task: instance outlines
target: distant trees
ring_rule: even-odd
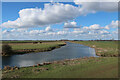
[[[12,54],[13,52],[11,46],[7,45],[9,44],[5,44],[3,45],[2,46],[2,56],[8,56]]]

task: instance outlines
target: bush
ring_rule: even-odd
[[[6,44],[4,45],[2,45],[2,54],[3,56],[7,56],[11,55],[13,51],[12,50],[11,46],[10,46]]]

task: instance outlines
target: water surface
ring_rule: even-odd
[[[52,50],[53,51],[45,52],[32,53],[20,55],[7,56],[6,58],[6,56],[2,57],[2,67],[7,65],[12,66],[25,67],[35,65],[39,63],[48,62],[54,61],[67,59],[71,59],[85,57],[91,57],[89,56],[97,57],[95,53],[95,50],[92,48],[79,44],[74,43],[66,42],[68,44],[60,48]]]

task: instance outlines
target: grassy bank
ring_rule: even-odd
[[[55,40],[51,41],[53,40],[8,40],[4,41],[3,39],[2,43],[27,43],[40,42],[55,42]]]
[[[119,51],[118,46],[118,41],[72,41],[72,42],[85,45],[91,47],[95,49],[96,53],[96,55],[106,57],[117,57],[118,55],[118,49]]]
[[[75,41],[75,43],[77,43],[89,46],[94,48],[99,51],[96,51],[98,56],[98,52],[100,52],[99,55],[103,57],[95,57],[83,58],[70,60],[54,61],[52,64],[46,65],[39,66],[41,65],[35,66],[35,65],[31,67],[22,68],[18,69],[13,69],[13,68],[8,70],[4,69],[3,72],[3,78],[118,78],[118,57],[112,56],[117,54],[117,46],[118,46],[116,42],[105,42],[99,41],[101,42],[91,41]],[[105,54],[104,55],[104,56],[101,55]],[[113,57],[110,57],[111,56]]]
[[[56,41],[52,42],[48,42],[36,43],[29,43],[25,42],[27,43],[20,43],[22,42],[15,43],[17,42],[13,43],[14,42],[10,43],[11,42],[8,43],[7,44],[12,47],[13,53],[14,54],[21,54],[33,52],[39,52],[50,51],[56,48],[58,48],[66,44],[65,43],[65,42],[60,41],[54,42]],[[6,44],[6,43],[3,43],[3,45]]]
[[[58,61],[57,63],[56,61],[51,64],[47,65],[32,67],[21,68],[16,70],[3,70],[3,78],[116,78],[118,75],[118,59],[114,57],[109,58],[105,57],[93,58],[95,57],[89,57],[91,58],[86,58],[70,60]]]

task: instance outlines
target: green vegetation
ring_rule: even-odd
[[[0,41],[3,43],[26,43],[39,42],[56,42],[54,41],[45,40],[47,41],[38,40],[34,40],[36,41],[32,40],[20,40],[22,41],[18,40],[13,41],[15,40],[13,40],[9,41],[11,40],[8,40],[4,41]]]
[[[10,70],[3,70],[3,78],[114,78],[118,77],[118,59],[114,57],[106,58],[108,57],[98,57],[100,58],[88,57],[90,58],[85,58],[70,60],[56,61],[51,64],[47,65],[40,66],[36,66],[23,68],[13,70],[14,69]]]
[[[118,41],[73,41],[73,42],[85,45],[90,47],[95,48],[96,51],[96,55],[106,57],[117,57],[118,55],[118,49],[119,51],[118,46]]]
[[[7,56],[12,54],[10,53],[13,53],[11,46],[10,46],[6,44],[2,45],[2,55],[5,56],[6,55]]]
[[[61,46],[65,45],[65,42],[59,41],[57,42],[49,42],[35,43],[18,43],[20,42],[16,43],[8,43],[8,45],[12,47],[13,53],[12,54],[21,54],[33,52],[41,52],[53,50],[53,49],[58,48]],[[9,51],[8,55],[11,55],[11,51],[10,53]],[[4,43],[3,44],[4,46]],[[3,56],[4,56],[4,55],[3,54]]]
[[[25,67],[18,69],[7,69],[9,70],[3,69],[3,78],[118,78],[118,57],[114,55],[118,55],[118,45],[116,41],[73,41],[73,42],[81,44],[95,48],[96,50],[97,55],[100,55],[101,57],[88,57],[77,59],[68,60],[56,61],[52,62],[52,64],[46,65],[45,65],[39,66],[41,65],[35,66],[36,65],[29,67]]]
[[[30,43],[26,43],[20,44],[22,43],[12,44],[8,44],[13,47],[11,48],[14,50],[30,49],[46,49],[58,46],[66,43],[62,42],[47,42],[45,43],[35,43],[37,44]]]

